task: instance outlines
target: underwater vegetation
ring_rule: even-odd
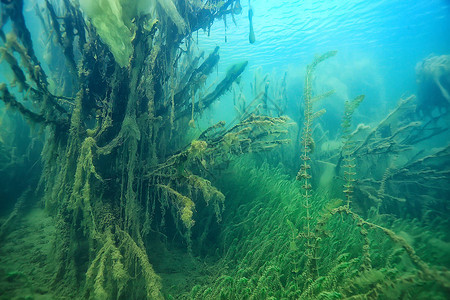
[[[418,97],[413,95],[400,99],[396,107],[381,119],[355,125],[352,119],[366,96],[357,94],[345,102],[339,136],[329,137],[320,117],[327,113],[321,102],[335,92],[315,93],[315,73],[318,67],[339,54],[334,50],[315,56],[306,69],[300,111],[288,118],[286,74],[277,80],[255,72],[249,102],[243,90],[242,74],[247,70],[247,60],[234,64],[215,81],[211,80],[220,61],[219,46],[209,53],[195,51],[194,33],[208,29],[216,20],[243,13],[240,1],[141,1],[123,0],[43,1],[34,8],[47,39],[45,53],[39,53],[24,18],[23,0],[1,2],[0,51],[6,82],[0,84],[0,98],[4,105],[0,117],[1,126],[0,137],[0,171],[2,182],[19,187],[5,192],[11,204],[2,209],[9,212],[0,222],[0,253],[3,266],[0,272],[0,290],[6,298],[42,296],[54,299],[447,299],[450,293],[449,169],[450,161],[448,93],[448,56],[430,57],[416,68],[422,84]],[[214,113],[213,106],[222,97],[232,94],[237,116],[229,124],[222,121],[206,125],[205,118]],[[248,12],[250,27],[249,43],[255,43],[251,7]],[[439,96],[429,110],[430,89]],[[330,143],[338,146],[325,151]]]

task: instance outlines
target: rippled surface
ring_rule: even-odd
[[[227,18],[227,43],[225,43],[225,29],[224,22],[217,22],[211,30],[210,38],[200,33],[199,38],[200,46],[210,48],[221,45],[222,60],[228,63],[248,58],[256,65],[274,66],[299,61],[308,61],[316,53],[335,49],[345,53],[350,53],[356,50],[363,51],[380,51],[385,60],[395,60],[401,55],[412,55],[417,60],[431,52],[445,53],[450,51],[450,2],[441,0],[421,1],[321,1],[266,0],[251,2],[254,12],[253,20],[256,37],[256,43],[252,45],[248,41],[249,24],[247,16],[248,10],[248,1],[242,1],[243,11],[241,15],[235,17],[237,26],[233,24],[231,18]]]

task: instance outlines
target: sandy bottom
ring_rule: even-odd
[[[48,264],[52,256],[52,241],[54,238],[55,228],[51,218],[40,208],[33,208],[16,220],[10,232],[5,235],[0,243],[0,299],[58,299],[51,294],[49,288],[53,275],[52,264]]]

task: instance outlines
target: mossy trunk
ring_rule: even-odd
[[[40,102],[36,110],[23,106],[8,89],[6,85],[1,86],[2,100],[24,115],[29,121],[48,127],[43,155],[44,169],[39,186],[45,205],[57,222],[58,234],[54,247],[58,269],[54,279],[55,287],[70,286],[75,291],[84,290],[84,296],[97,299],[119,298],[126,294],[138,299],[162,299],[160,278],[155,272],[147,256],[153,249],[146,242],[157,224],[150,216],[165,210],[172,212],[170,218],[159,213],[159,221],[170,220],[176,223],[177,232],[186,238],[190,238],[190,228],[182,226],[183,222],[192,222],[192,215],[179,214],[189,208],[175,199],[162,200],[155,178],[147,175],[172,154],[183,149],[188,122],[182,113],[193,105],[189,103],[218,62],[218,48],[214,52],[212,58],[197,68],[195,63],[192,68],[185,71],[181,66],[181,60],[198,62],[199,58],[190,58],[191,33],[201,28],[210,27],[215,18],[228,13],[233,0],[205,5],[201,2],[182,1],[156,1],[151,8],[142,9],[140,2],[131,7],[127,1],[106,1],[100,10],[98,1],[80,3],[87,18],[82,18],[82,12],[69,1],[58,3],[45,1],[41,17],[44,28],[50,28],[55,43],[51,47],[61,47],[68,68],[62,77],[65,94],[49,88],[47,77],[34,53],[30,32],[24,23],[23,0],[2,3],[6,19],[12,20],[13,32],[1,36],[7,42],[3,51],[20,87]],[[231,78],[227,78],[217,95],[210,99],[208,105],[220,96],[242,72],[243,68]],[[14,57],[14,51],[23,57],[21,67]],[[185,55],[181,49],[181,42],[187,50]],[[49,74],[53,78],[58,74]]]

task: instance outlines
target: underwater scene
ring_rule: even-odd
[[[0,300],[89,299],[256,299],[450,299],[450,2],[446,0],[326,0],[0,0]]]

